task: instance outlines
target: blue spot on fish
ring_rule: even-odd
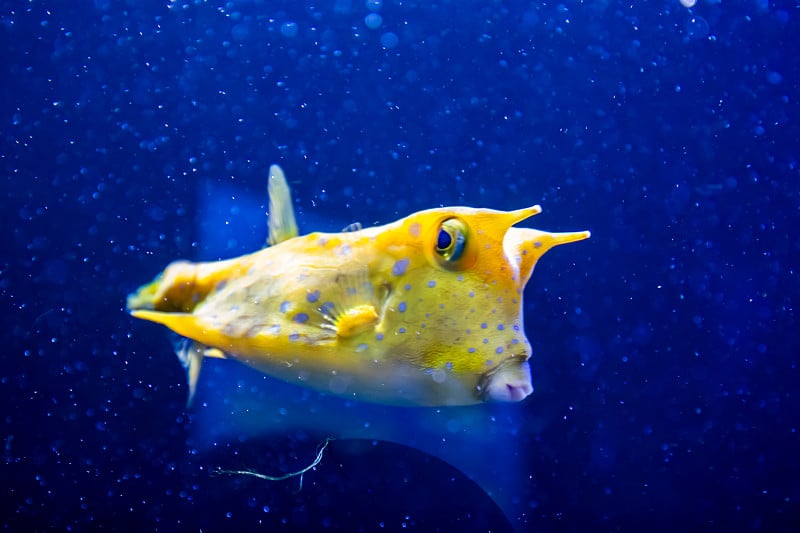
[[[471,347],[468,349],[468,353],[475,353],[476,351],[477,350],[473,347]]]
[[[392,269],[392,274],[395,276],[399,276],[404,275],[409,264],[409,258],[404,258],[395,262]]]
[[[299,340],[300,336],[299,333],[295,332],[291,334],[288,337],[290,341],[295,341]]]
[[[505,329],[504,325],[502,324],[498,324],[497,329],[501,331]]]
[[[313,303],[319,300],[320,296],[320,292],[319,290],[315,290],[307,293],[307,300],[309,303]]]
[[[499,354],[503,353],[504,349],[502,346],[496,348],[496,353]]]
[[[406,307],[406,302],[400,302],[398,306],[398,311],[402,313],[406,311],[407,305]]]
[[[434,280],[430,280],[432,281],[429,281],[427,286],[430,288],[432,288],[436,286],[436,282]]]
[[[300,313],[296,314],[293,318],[294,321],[298,323],[305,323],[309,318],[308,314],[304,313]]]
[[[383,333],[377,333],[376,336],[376,340],[379,341],[383,340],[384,336]]]
[[[280,308],[280,312],[285,313],[289,310],[291,303],[288,301],[283,301],[280,305],[279,310]]]

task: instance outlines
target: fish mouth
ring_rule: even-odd
[[[527,354],[519,354],[509,358],[481,376],[477,389],[479,397],[483,401],[508,402],[517,402],[524,399],[533,392],[529,363]]]

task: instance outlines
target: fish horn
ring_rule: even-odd
[[[592,234],[588,231],[554,233],[525,228],[510,228],[504,239],[504,249],[508,258],[514,258],[518,263],[522,287],[529,280],[536,263],[547,251],[556,246],[563,244],[575,242],[589,238]]]

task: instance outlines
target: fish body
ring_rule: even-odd
[[[152,282],[128,297],[128,307],[134,317],[161,323],[188,340],[178,351],[189,375],[191,401],[203,357],[233,358],[269,375],[291,383],[358,400],[387,404],[433,406],[474,404],[489,400],[519,401],[532,391],[528,360],[532,351],[523,324],[523,291],[540,256],[555,245],[587,238],[590,232],[554,233],[511,227],[541,210],[536,206],[509,212],[462,207],[439,208],[421,211],[387,225],[337,233],[312,233],[298,237],[288,188],[280,168],[272,166],[270,180],[270,246],[242,257],[210,263],[174,262]]]

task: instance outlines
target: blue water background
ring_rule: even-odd
[[[297,530],[503,530],[507,525],[485,496],[460,473],[419,452],[388,444],[332,448],[299,494],[293,484],[270,485],[210,476],[209,469],[238,455],[286,470],[308,462],[306,451],[286,454],[305,438],[312,455],[316,441],[307,436],[226,442],[210,458],[192,447],[193,416],[185,410],[185,378],[161,329],[132,320],[124,311],[125,295],[176,258],[213,259],[249,252],[265,242],[265,179],[270,163],[281,163],[292,185],[300,228],[336,230],[355,220],[369,226],[442,204],[512,209],[540,203],[545,211],[529,223],[547,230],[592,230],[591,240],[555,250],[542,259],[525,294],[526,332],[533,345],[534,394],[516,408],[526,466],[528,529],[539,531],[793,531],[800,526],[800,398],[798,286],[799,5],[791,2],[701,0],[690,10],[676,1],[629,2],[413,1],[34,1],[0,3],[0,163],[6,191],[0,213],[0,305],[5,341],[0,372],[1,524],[7,530]],[[200,389],[203,395],[222,397],[227,391]]]

